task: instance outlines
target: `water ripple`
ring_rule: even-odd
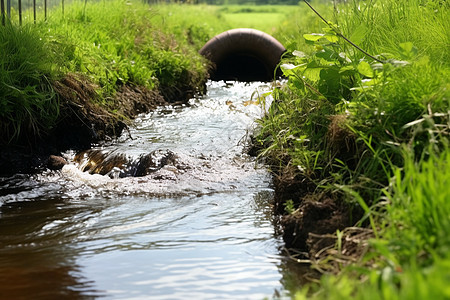
[[[0,179],[0,274],[11,274],[9,279],[0,275],[0,289],[4,288],[7,281],[12,294],[19,295],[23,286],[30,295],[60,296],[69,293],[76,298],[105,296],[116,299],[258,299],[271,296],[281,285],[279,246],[281,241],[274,233],[270,204],[273,194],[270,174],[263,168],[256,167],[255,160],[243,153],[246,138],[255,126],[254,120],[265,112],[264,106],[258,104],[258,96],[269,88],[260,84],[212,82],[208,84],[208,93],[204,98],[191,100],[188,106],[162,108],[152,113],[139,116],[133,128],[115,143],[94,148],[110,155],[118,153],[130,161],[156,151],[173,153],[175,158],[172,163],[157,168],[145,176],[119,178],[111,173],[107,175],[91,174],[80,169],[82,162],[75,159],[75,153],[69,152],[65,154],[70,163],[59,171],[49,171],[31,176],[19,176]],[[43,276],[53,273],[45,284],[23,283],[22,279]]]

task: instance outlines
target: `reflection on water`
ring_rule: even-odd
[[[274,296],[283,286],[288,268],[280,253],[281,240],[274,233],[270,206],[273,194],[269,173],[244,153],[245,138],[254,124],[254,119],[263,114],[263,107],[250,99],[255,90],[262,93],[269,88],[258,83],[250,84],[239,83],[231,84],[210,83],[208,95],[200,99],[193,99],[188,106],[162,108],[155,112],[138,117],[133,129],[114,144],[98,146],[103,154],[118,153],[130,161],[156,151],[174,154],[174,162],[154,169],[146,176],[132,177],[92,174],[80,171],[80,166],[88,161],[74,161],[75,153],[65,154],[71,163],[58,172],[51,171],[31,176],[22,175],[0,179],[0,298],[16,299],[25,298],[93,298],[102,297],[122,299],[260,299]]]
[[[80,298],[82,294],[99,295],[92,281],[85,278],[75,260],[74,254],[69,244],[76,232],[50,232],[47,225],[65,218],[73,214],[80,213],[76,208],[63,208],[63,203],[58,199],[51,198],[44,201],[28,201],[24,202],[18,201],[5,204],[1,207],[0,226],[0,299],[30,299],[31,295],[35,299],[55,299],[62,296],[73,298]]]

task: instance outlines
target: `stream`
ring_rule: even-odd
[[[61,171],[47,171],[34,175],[18,175],[8,178],[0,178],[0,299],[250,299],[279,298],[289,294],[289,286],[297,284],[300,276],[282,252],[283,241],[275,231],[272,209],[273,193],[270,174],[264,166],[245,153],[249,136],[256,125],[255,120],[264,114],[264,105],[258,102],[259,96],[270,90],[270,85],[262,83],[222,82],[208,82],[208,93],[204,96],[190,100],[188,105],[162,107],[153,112],[138,116],[131,127],[116,141],[98,145],[92,149],[106,157],[125,157],[128,162],[133,162],[147,154],[154,161],[169,161],[152,169],[142,176],[134,177],[117,167],[110,170],[104,175],[90,173],[82,170],[89,164],[95,164],[88,152],[81,156],[69,151],[64,154],[69,163]],[[266,106],[270,106],[270,97],[266,97]]]

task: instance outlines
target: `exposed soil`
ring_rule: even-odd
[[[282,235],[288,252],[296,253],[296,258],[304,259],[316,262],[321,260],[332,252],[330,248],[334,250],[337,241],[336,230],[349,232],[349,228],[354,228],[355,222],[362,217],[362,212],[343,200],[341,196],[337,193],[324,192],[317,188],[317,184],[301,174],[290,163],[291,157],[278,157],[277,161],[273,163],[274,172],[273,181],[275,189],[275,196],[274,211],[278,221],[279,230]],[[330,159],[338,158],[351,168],[357,164],[357,156],[356,136],[343,124],[347,120],[345,115],[330,116],[330,122],[326,138],[326,151]],[[353,259],[357,259],[367,245],[360,240],[348,238],[342,245],[341,251]],[[249,154],[256,155],[259,149],[251,147]],[[364,233],[366,237],[371,236],[365,229]],[[280,160],[285,167],[280,167]]]
[[[19,173],[32,173],[48,167],[52,169],[61,168],[64,163],[60,158],[61,152],[71,149],[77,151],[89,149],[93,144],[118,137],[126,127],[128,122],[138,114],[148,112],[160,106],[176,102],[185,102],[194,95],[195,87],[163,87],[158,91],[149,90],[143,87],[123,85],[112,99],[108,99],[108,107],[99,105],[100,98],[96,91],[97,87],[79,75],[70,74],[62,79],[53,83],[53,87],[60,97],[60,114],[56,125],[49,133],[30,142],[30,138],[24,138],[13,145],[3,145],[0,149],[0,176],[8,176]],[[201,86],[198,90],[202,90]]]
[[[323,273],[339,273],[343,267],[352,263],[358,262],[369,247],[368,240],[374,236],[372,230],[362,227],[353,227],[362,216],[362,211],[341,199],[339,195],[323,192],[317,192],[316,186],[301,176],[291,177],[289,170],[287,175],[276,174],[274,182],[275,186],[275,196],[274,211],[276,218],[278,232],[282,235],[286,254],[297,262],[309,264],[312,269],[304,275],[311,280],[317,280]],[[294,211],[290,211],[293,205]],[[336,234],[339,229],[340,235]]]
[[[321,239],[311,239],[311,235],[320,236],[334,233],[338,230],[342,230],[352,225],[351,213],[351,208],[336,196],[325,193],[314,193],[314,184],[303,178],[297,177],[286,180],[286,175],[284,176],[277,176],[274,181],[275,187],[275,202],[274,206],[275,214],[279,216],[279,223],[286,249],[292,249],[296,252],[308,253],[305,258],[315,256],[316,252],[335,243],[334,239],[325,238]],[[292,212],[287,211],[286,206],[287,201],[291,202],[295,210]]]

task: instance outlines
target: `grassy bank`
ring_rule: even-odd
[[[272,163],[280,195],[278,211],[284,214],[281,222],[292,236],[286,237],[291,246],[310,253],[307,257],[318,270],[325,273],[319,284],[299,292],[297,299],[315,298],[400,299],[423,298],[448,299],[449,263],[448,248],[450,244],[446,234],[450,227],[447,185],[450,181],[448,149],[450,129],[450,79],[449,53],[450,43],[449,4],[445,2],[409,0],[395,1],[376,0],[367,2],[351,1],[335,7],[329,6],[324,15],[329,24],[324,23],[321,31],[303,35],[305,41],[311,47],[299,49],[284,60],[283,71],[288,78],[288,84],[273,91],[275,100],[266,118],[261,121],[261,130],[258,140],[263,149],[262,155]],[[349,44],[343,37],[348,38],[366,53]]]
[[[0,86],[0,117],[1,143],[6,144],[21,142],[27,142],[39,136],[46,136],[57,124],[60,117],[61,105],[65,105],[67,99],[55,85],[66,77],[77,78],[78,86],[83,82],[89,84],[91,93],[87,100],[101,107],[119,119],[124,117],[117,106],[117,94],[125,87],[138,87],[151,91],[160,92],[168,101],[178,101],[202,91],[203,85],[207,77],[206,70],[206,62],[197,52],[199,47],[217,31],[204,26],[197,25],[194,19],[178,18],[175,24],[157,8],[137,2],[112,1],[95,3],[75,2],[66,8],[64,15],[58,10],[51,11],[47,22],[19,25],[12,22],[0,27],[0,53],[0,75],[2,84]],[[208,11],[196,10],[197,18],[211,18]],[[12,21],[17,18],[13,14]]]

